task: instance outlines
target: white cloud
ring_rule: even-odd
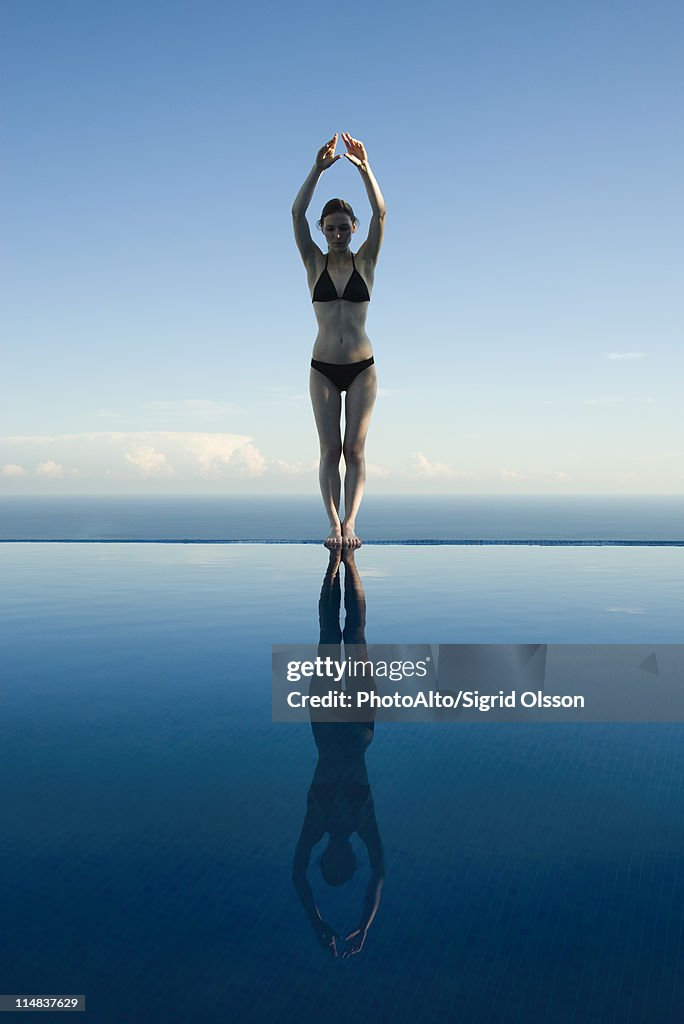
[[[74,470],[66,474],[61,463],[76,463],[91,476],[126,476],[126,470],[134,466],[142,476],[162,478],[175,475],[180,479],[191,479],[199,475],[205,477],[223,477],[231,474],[251,477],[262,476],[270,466],[249,435],[192,431],[95,431],[76,434],[20,436],[0,438],[4,457],[8,464],[18,464],[17,454],[28,445],[38,458],[50,452],[54,458],[41,462],[37,472],[45,477],[73,476]]]
[[[385,478],[390,476],[390,471],[376,464],[368,463],[366,467],[366,470],[368,478],[373,479]]]
[[[166,456],[152,447],[143,445],[125,454],[126,461],[135,466],[144,477],[160,477],[167,478],[173,476],[175,471],[172,465],[167,462]]]
[[[230,465],[239,466],[247,476],[260,476],[267,470],[267,461],[254,445],[251,437],[244,435],[195,433],[169,435],[181,441],[185,450],[193,456],[199,466],[201,475],[209,477],[219,476],[223,466]]]
[[[502,468],[500,471],[500,475],[503,479],[507,480],[512,479],[525,479],[526,475],[516,470],[510,470],[506,468]]]
[[[36,474],[53,479],[57,479],[64,476],[64,466],[52,460],[49,460],[44,462],[39,463],[36,468]]]
[[[26,470],[20,465],[12,463],[8,463],[3,466],[2,472],[4,476],[13,477],[18,477],[26,475]]]
[[[424,476],[432,478],[447,478],[455,475],[453,470],[448,464],[437,462],[432,462],[421,452],[417,452],[412,455],[411,460],[412,470],[415,475]]]
[[[645,357],[645,353],[628,351],[630,352],[611,352],[607,354],[607,358],[611,360],[627,360],[640,359]]]

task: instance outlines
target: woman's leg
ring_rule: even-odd
[[[324,505],[329,518],[331,529],[324,543],[327,548],[340,546],[342,542],[342,532],[339,513],[341,485],[339,467],[342,450],[340,423],[341,411],[341,394],[325,375],[311,367],[310,374],[310,393],[320,444],[319,482]]]
[[[345,406],[345,428],[343,448],[345,463],[344,508],[345,516],[342,528],[343,543],[345,547],[357,548],[361,543],[355,532],[355,520],[362,499],[366,475],[365,458],[365,442],[377,391],[376,367],[372,365],[356,377],[347,391]]]

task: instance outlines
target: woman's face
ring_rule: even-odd
[[[341,252],[349,246],[352,233],[355,229],[349,215],[344,213],[330,214],[325,216],[323,223],[323,230],[330,250]]]

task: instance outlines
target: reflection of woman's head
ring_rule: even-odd
[[[327,846],[320,857],[320,866],[322,877],[329,886],[339,886],[350,880],[356,870],[357,860],[348,837],[341,839],[334,839],[331,835]]]

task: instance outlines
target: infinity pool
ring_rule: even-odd
[[[351,1019],[495,1024],[680,1021],[684,998],[681,951],[684,730],[681,725],[531,724],[378,725],[365,761],[387,870],[382,899],[360,954],[336,959],[318,945],[292,883],[292,864],[318,754],[310,726],[271,724],[270,644],[316,643],[327,553],[312,546],[94,544],[1,545],[3,858],[0,886],[7,945],[0,968],[0,990],[9,994],[85,994],[88,1015],[97,1022],[347,1021]],[[357,555],[368,643],[681,643],[684,638],[684,548],[367,547]],[[333,889],[321,879],[315,850],[308,875],[316,902],[341,939],[356,928],[368,881],[367,852],[354,836],[359,866],[350,883]]]

